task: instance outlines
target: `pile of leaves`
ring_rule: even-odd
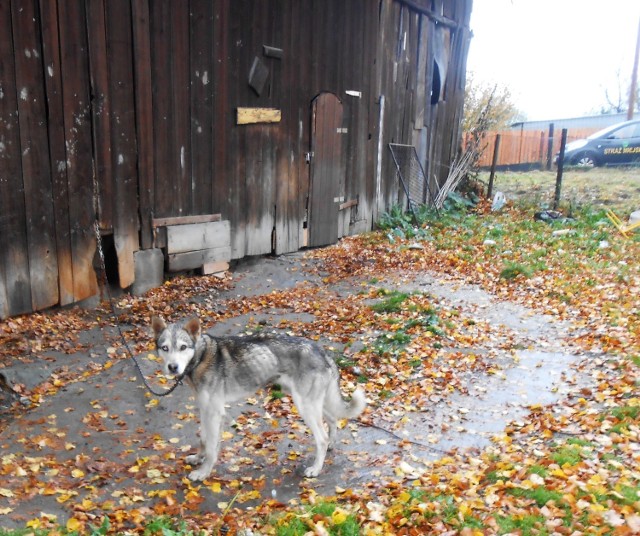
[[[573,327],[567,344],[581,347],[585,356],[575,372],[591,381],[578,385],[570,397],[553,406],[531,405],[528,417],[510,425],[484,450],[443,453],[436,459],[396,464],[393,477],[358,490],[337,488],[332,496],[318,497],[311,482],[302,490],[302,503],[282,504],[275,499],[260,499],[250,510],[242,509],[242,502],[261,498],[259,482],[247,493],[235,479],[237,494],[217,513],[199,511],[204,493],[220,492],[221,481],[211,480],[202,487],[182,482],[180,491],[166,486],[183,468],[170,469],[171,445],[153,445],[168,458],[140,459],[135,469],[111,463],[101,469],[83,460],[84,473],[131,471],[141,482],[161,480],[153,506],[144,506],[150,497],[123,490],[121,498],[97,505],[98,490],[81,501],[69,486],[50,489],[73,513],[64,527],[45,516],[29,521],[26,534],[105,534],[124,530],[152,534],[231,533],[295,535],[301,534],[635,534],[640,532],[640,400],[638,393],[640,358],[640,238],[621,236],[601,212],[587,209],[574,213],[572,219],[547,223],[534,220],[532,208],[509,206],[495,214],[485,202],[471,209],[466,201],[453,199],[440,215],[423,210],[417,223],[397,209],[384,218],[382,231],[343,240],[337,245],[308,253],[312,269],[320,273],[325,286],[303,285],[265,295],[230,299],[221,305],[213,297],[231,283],[210,278],[178,278],[143,298],[121,297],[117,303],[119,320],[132,326],[125,335],[138,352],[147,350],[145,327],[151,314],[202,316],[210,322],[263,311],[307,313],[311,321],[278,320],[276,329],[315,338],[344,349],[337,358],[346,383],[363,385],[372,404],[360,424],[374,426],[408,405],[427,405],[437,396],[466,389],[465,373],[491,371],[490,356],[457,354],[455,359],[443,359],[443,348],[472,349],[483,339],[508,349],[515,345],[510,334],[437,303],[426,293],[396,290],[419,273],[433,272],[455,283],[475,283],[501,299],[520,303]],[[46,350],[74,352],[81,330],[110,323],[108,309],[96,312],[71,311],[13,319],[0,324],[3,357],[34,362]],[[52,472],[52,477],[80,478],[77,467],[62,468],[55,458],[3,456],[0,473],[0,521],[18,506],[21,493],[34,493],[35,470]],[[26,395],[35,405],[76,379],[70,372]],[[265,406],[273,418],[286,418],[291,408],[285,397],[272,395]],[[85,374],[96,374],[127,355],[115,337],[108,361]],[[360,286],[360,292],[341,295],[328,287],[343,282]],[[408,450],[412,441],[395,433],[389,424],[389,440]],[[263,329],[257,322],[249,329]]]

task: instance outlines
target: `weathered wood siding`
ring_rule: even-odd
[[[97,293],[94,222],[97,217],[102,235],[112,235],[121,287],[133,283],[135,250],[166,246],[166,233],[157,233],[154,219],[219,213],[230,225],[230,256],[293,252],[307,244],[311,196],[313,125],[313,101],[322,94],[332,94],[342,107],[341,124],[336,127],[341,155],[331,168],[338,185],[337,236],[371,229],[380,213],[401,200],[396,174],[386,145],[391,142],[414,144],[429,176],[441,181],[458,146],[471,0],[109,0],[5,0],[0,3],[0,219],[0,317],[77,301]],[[278,110],[279,114],[252,113],[258,122],[238,124],[237,108]],[[432,98],[438,73],[437,99]]]

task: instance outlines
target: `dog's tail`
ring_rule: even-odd
[[[366,406],[366,398],[363,390],[358,387],[352,396],[351,400],[347,401],[343,398],[337,385],[332,398],[335,414],[339,418],[355,419],[362,413]]]

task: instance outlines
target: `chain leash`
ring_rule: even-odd
[[[102,241],[99,224],[98,210],[99,206],[98,187],[97,179],[94,172],[93,182],[94,190],[94,209],[95,213],[94,228],[96,239],[97,250],[100,258],[100,268],[104,277],[103,285],[106,290],[110,311],[116,326],[118,333],[126,352],[133,362],[138,373],[144,385],[149,392],[155,396],[160,397],[169,396],[182,382],[184,374],[176,377],[175,382],[169,389],[161,392],[155,390],[148,382],[138,361],[132,351],[123,333],[115,308],[114,302],[106,276],[106,265]]]

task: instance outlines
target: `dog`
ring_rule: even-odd
[[[200,452],[186,458],[187,465],[200,466],[188,475],[191,481],[203,480],[209,476],[218,459],[222,426],[226,403],[254,394],[259,389],[276,382],[290,394],[301,416],[314,435],[316,450],[314,463],[303,472],[306,478],[318,477],[323,466],[327,450],[335,441],[338,420],[345,418],[353,419],[362,413],[366,405],[365,395],[361,389],[356,389],[350,401],[344,399],[339,387],[339,372],[334,360],[317,344],[304,338],[278,335],[214,337],[202,332],[199,319],[195,318],[183,324],[167,324],[161,317],[152,317],[152,324],[157,351],[164,363],[164,372],[185,380],[195,391],[200,413]],[[328,431],[324,429],[323,420],[327,423]]]

